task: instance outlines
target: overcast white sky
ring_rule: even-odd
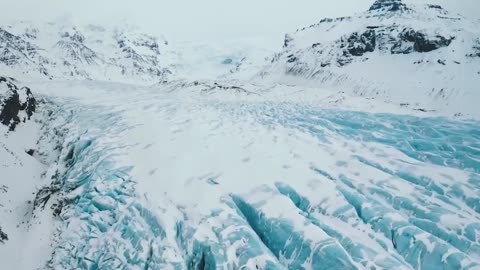
[[[151,32],[164,34],[168,39],[193,40],[225,39],[234,37],[265,36],[275,37],[316,22],[322,18],[349,15],[355,12],[366,10],[375,0],[202,0],[67,0],[0,0],[0,5],[2,12],[0,19],[0,25],[12,20],[52,21],[61,18],[70,18],[75,22],[90,23],[115,24],[123,19],[144,29]],[[469,17],[480,18],[480,0],[406,0],[415,3],[425,2],[441,4],[452,11],[461,13]]]

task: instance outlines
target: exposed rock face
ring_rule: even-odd
[[[474,44],[472,50],[473,48],[473,52],[466,55],[468,57],[480,57],[480,39],[477,39]]]
[[[175,59],[176,54],[166,50],[168,43],[163,37],[156,37],[139,32],[124,25],[109,29],[94,25],[82,26],[73,26],[58,25],[54,23],[43,25],[32,25],[26,22],[18,23],[0,28],[0,73],[18,72],[39,79],[80,79],[143,83],[154,83],[165,80],[172,72],[171,58]]]
[[[349,36],[347,40],[347,46],[346,50],[350,55],[357,56],[361,56],[368,52],[374,52],[376,45],[376,35],[375,30],[368,30],[361,34],[356,32]]]
[[[123,75],[136,76],[143,74],[149,74],[150,76],[163,78],[171,72],[167,69],[161,67],[158,56],[161,54],[159,48],[160,46],[155,38],[144,34],[136,36],[133,38],[128,37],[123,34],[119,34],[115,38],[118,46],[121,51],[116,61],[121,69]],[[150,53],[141,54],[140,51],[147,51]]]
[[[442,47],[448,47],[454,38],[446,38],[442,36],[438,35],[436,36],[432,39],[427,38],[426,36],[422,34],[417,32],[414,43],[414,47],[415,51],[420,52],[429,52],[438,49]]]
[[[8,66],[12,67],[18,65],[26,65],[35,66],[36,71],[47,76],[49,75],[43,65],[49,63],[48,59],[42,56],[41,50],[33,44],[1,28],[0,29],[0,62]]]
[[[433,51],[440,48],[444,47],[448,47],[454,39],[454,37],[446,37],[439,35],[434,36],[430,37],[423,33],[410,28],[405,28],[398,37],[399,39],[393,46],[391,50],[392,54],[406,54],[410,53],[414,51],[423,53]]]
[[[4,231],[3,233],[2,229],[0,225],[0,244],[6,243],[4,242],[8,240],[8,236]],[[0,194],[5,193],[7,192],[8,188],[8,187],[4,185],[0,185]],[[0,80],[2,79],[0,76]],[[0,203],[0,207],[2,206]]]
[[[321,19],[318,23],[307,26],[285,35],[282,49],[272,57],[256,76],[261,79],[266,78],[286,84],[302,82],[322,88],[338,90],[338,93],[356,95],[411,106],[422,104],[418,111],[450,111],[453,116],[462,111],[477,115],[478,110],[474,104],[465,100],[477,100],[480,77],[480,33],[476,22],[460,15],[452,13],[440,6],[419,4],[414,1],[382,0],[372,0],[373,4],[369,10],[345,17]],[[418,103],[413,103],[413,96]]]
[[[2,243],[2,244],[6,241],[8,240],[8,235],[2,231],[1,226],[0,229],[0,243]]]
[[[282,52],[274,56],[272,64],[284,61],[286,73],[294,75],[304,75],[311,76],[315,74],[319,74],[320,70],[329,69],[334,66],[341,67],[357,62],[364,62],[373,57],[387,57],[392,54],[426,53],[450,46],[456,38],[461,42],[463,38],[459,33],[461,28],[457,26],[449,28],[452,23],[460,23],[462,18],[452,16],[440,6],[427,5],[417,10],[405,5],[401,0],[376,0],[369,10],[354,16],[331,19],[323,19],[319,23],[298,30],[285,36]],[[469,52],[468,56],[474,57],[480,54],[480,49]],[[447,27],[437,27],[443,24]],[[394,11],[408,11],[409,12],[396,12]],[[340,33],[336,37],[335,33]]]
[[[44,209],[46,204],[54,194],[59,193],[62,187],[61,185],[58,181],[54,181],[50,186],[47,186],[40,189],[37,193],[34,202],[34,207],[35,209],[39,208]]]
[[[72,33],[66,32],[61,35],[62,39],[54,46],[61,50],[65,56],[67,60],[73,63],[83,63],[89,65],[95,65],[101,63],[102,61],[93,50],[87,47],[84,43],[85,37],[81,33],[77,31],[73,31]]]
[[[78,31],[75,30],[71,33],[67,31],[60,36],[63,38],[71,39],[69,40],[76,42],[83,43],[85,39],[85,36],[81,33]]]
[[[22,107],[25,112],[26,112],[27,116],[27,120],[30,120],[31,116],[32,116],[36,109],[36,100],[33,95],[29,87],[24,87],[20,90],[24,90],[27,97],[25,103],[23,103]]]
[[[313,51],[316,57],[322,58],[322,67],[328,66],[335,64],[338,66],[344,66],[354,62],[357,58],[362,62],[366,54],[371,53],[377,50],[382,53],[389,54],[409,54],[414,52],[425,53],[433,51],[444,47],[448,47],[455,38],[451,36],[443,36],[439,34],[430,36],[420,31],[408,28],[398,31],[398,26],[394,25],[388,26],[369,27],[363,31],[354,32],[348,35],[343,36],[333,42],[325,43],[315,43],[308,49]],[[292,50],[286,58],[286,62],[297,66],[294,70],[298,70],[299,65],[303,62],[304,58],[299,52]]]
[[[286,34],[284,39],[284,43],[283,47],[286,48],[289,46],[290,42],[294,41],[293,40],[293,38],[288,34]]]
[[[36,107],[36,101],[31,91],[28,87],[24,87],[20,89],[13,83],[13,79],[10,78],[0,77],[0,85],[3,84],[7,87],[5,97],[1,100],[0,105],[0,122],[4,125],[8,126],[10,131],[14,131],[16,127],[19,123],[23,121],[29,120],[35,111]]]
[[[378,0],[374,2],[374,4],[370,7],[369,11],[376,11],[376,10],[392,12],[409,10],[408,9],[408,7],[400,0]]]

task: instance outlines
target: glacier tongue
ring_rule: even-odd
[[[323,109],[294,101],[281,102],[264,94],[263,98],[232,88],[219,88],[208,93],[203,92],[204,85],[198,84],[172,89],[167,85],[150,88],[94,82],[74,83],[41,83],[36,90],[58,106],[50,115],[39,143],[41,149],[59,138],[55,134],[62,130],[61,151],[49,170],[54,179],[37,198],[57,216],[52,253],[47,266],[57,269],[334,269],[477,269],[480,265],[480,167],[479,122]]]

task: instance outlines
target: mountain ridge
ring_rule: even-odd
[[[465,115],[477,117],[478,111],[473,100],[480,98],[475,85],[480,84],[480,59],[479,55],[480,33],[475,27],[475,23],[461,16],[451,14],[439,5],[426,5],[422,6],[406,5],[400,0],[379,0],[374,3],[369,10],[349,17],[330,18],[322,19],[319,23],[298,29],[295,33],[286,34],[283,47],[257,75],[258,80],[270,80],[287,84],[314,85],[325,88],[336,89],[350,94],[379,99],[391,103],[423,106],[428,110],[448,111],[450,115]]]
[[[80,79],[113,81],[137,83],[153,83],[165,80],[172,72],[172,67],[166,62],[168,51],[168,42],[164,38],[142,33],[128,26],[120,26],[111,29],[96,25],[77,26],[73,25],[61,25],[54,23],[48,23],[36,26],[28,22],[19,22],[0,29],[0,72],[15,77],[24,76],[42,79],[55,80],[65,80]]]

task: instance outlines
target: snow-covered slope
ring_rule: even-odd
[[[315,85],[343,91],[350,94],[374,98],[404,106],[421,107],[425,110],[436,110],[453,115],[464,115],[468,117],[478,117],[477,102],[480,98],[480,32],[476,24],[459,15],[450,13],[438,5],[417,6],[404,4],[399,0],[377,0],[368,11],[349,17],[323,19],[318,23],[286,35],[283,50],[275,56],[273,61],[261,72],[260,76],[287,83]]]
[[[121,26],[111,29],[96,25],[76,26],[67,24],[47,23],[42,25],[25,22],[19,22],[14,24],[0,27],[0,73],[14,77],[24,77],[55,80],[83,79],[143,83],[153,83],[165,80],[168,75],[172,73],[171,64],[174,55],[169,50],[167,41],[163,38],[145,34],[135,28],[127,26]]]
[[[39,188],[51,181],[46,173],[48,167],[41,156],[54,155],[55,151],[49,147],[47,152],[39,151],[37,141],[41,136],[42,116],[37,115],[37,108],[38,103],[28,87],[21,87],[21,83],[11,78],[0,77],[0,264],[2,269],[37,269],[43,267],[51,254],[51,238],[54,228],[54,221],[50,213],[38,211],[35,201],[35,197]]]

